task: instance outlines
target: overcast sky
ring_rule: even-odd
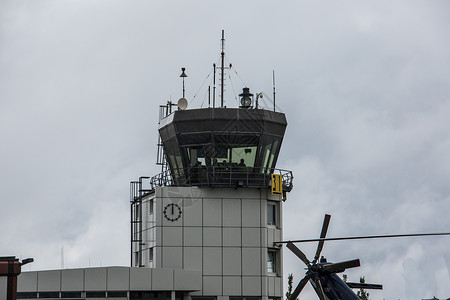
[[[286,114],[289,123],[277,167],[294,170],[294,187],[284,206],[284,239],[314,238],[319,235],[324,213],[332,214],[329,236],[361,235],[450,231],[450,2],[446,1],[224,1],[42,1],[2,0],[0,5],[0,225],[2,229],[0,254],[34,258],[35,262],[26,266],[25,270],[61,268],[61,248],[64,253],[64,267],[129,265],[129,182],[143,175],[155,175],[159,169],[155,164],[156,156],[158,106],[181,96],[180,67],[186,67],[186,94],[190,108],[204,107],[212,64],[220,59],[220,30],[225,30],[227,60],[233,64],[226,86],[225,98],[227,107],[236,107],[235,95],[246,85],[254,92],[264,92],[267,108],[272,94],[272,70],[275,70],[278,109]],[[331,262],[359,258],[363,266],[347,272],[351,281],[357,281],[364,275],[367,282],[384,284],[384,290],[370,292],[372,299],[450,298],[450,237],[413,238],[325,243],[323,253]],[[295,273],[295,284],[304,276],[304,265],[285,250],[284,273]],[[299,247],[312,259],[316,246],[302,243]],[[309,286],[299,299],[315,298]]]

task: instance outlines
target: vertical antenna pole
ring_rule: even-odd
[[[213,82],[213,108],[215,108],[215,92],[216,88],[215,84],[216,80],[216,65],[214,62],[213,67],[214,71]]]
[[[133,216],[134,216],[133,209],[134,205],[132,202],[130,205],[130,215],[131,213],[130,220],[130,232],[131,236],[130,243],[130,267],[133,267],[133,258],[134,252],[133,252],[134,230],[133,231],[134,227]],[[132,183],[130,183],[130,194],[133,195],[132,188]],[[133,196],[129,198],[131,199],[129,200],[133,199],[134,202],[134,196]]]
[[[179,76],[182,77],[183,85],[183,98],[185,98],[185,80],[184,80],[187,75],[185,73],[185,68],[183,68],[185,67],[181,68],[182,72],[183,73]]]
[[[211,86],[208,86],[208,109],[211,105]]]
[[[183,79],[183,98],[185,98],[185,85],[184,76]]]
[[[64,269],[64,248],[62,244],[61,249],[61,269]]]
[[[224,53],[224,40],[225,42],[224,35],[224,30],[222,30],[221,49],[222,47],[221,58],[221,107],[225,106],[224,105]]]
[[[275,97],[276,93],[275,88],[275,74],[273,69],[273,110],[276,111],[276,106]]]

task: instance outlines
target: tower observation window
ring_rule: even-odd
[[[182,161],[181,156],[177,143],[176,138],[172,138],[167,142],[167,146],[165,147],[165,151],[170,166],[173,171],[173,176],[177,179],[178,179],[184,175]]]
[[[238,134],[235,133],[231,134],[216,134],[214,138],[214,152],[213,163],[216,162],[220,164],[226,164],[237,169],[242,169],[242,171],[252,171],[255,164],[258,142],[259,144],[259,136],[255,134]]]
[[[255,146],[247,146],[245,147],[236,147],[231,149],[231,163],[243,167],[248,167],[250,168],[254,166],[255,159],[256,155],[256,151],[257,147]]]
[[[267,135],[263,137],[262,144],[260,149],[261,153],[261,173],[271,173],[273,168],[274,168],[275,159],[279,149],[280,143],[280,137],[270,136]]]

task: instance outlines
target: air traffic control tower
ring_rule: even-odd
[[[194,300],[262,300],[283,298],[282,251],[274,242],[282,240],[282,203],[292,186],[292,172],[275,168],[287,123],[283,113],[258,108],[248,88],[243,89],[240,108],[215,107],[196,109],[186,109],[185,98],[180,99],[178,107],[172,112],[172,103],[162,106],[159,127],[160,144],[159,163],[162,167],[161,173],[151,177],[142,177],[131,183],[131,267],[137,267],[168,270],[166,276],[159,272],[159,281],[175,281],[174,276],[179,272],[191,272],[192,276],[182,282],[172,282],[172,298]]]
[[[151,177],[142,177],[130,183],[131,223],[131,266],[111,266],[48,270],[24,272],[18,278],[17,299],[25,300],[36,299],[43,300],[72,299],[101,300],[105,299],[126,300],[279,300],[283,298],[282,246],[273,242],[282,241],[282,204],[292,187],[292,172],[278,169],[276,164],[287,124],[285,114],[275,111],[275,86],[273,111],[259,108],[258,101],[260,94],[254,98],[247,87],[240,95],[240,107],[227,109],[224,105],[224,34],[222,30],[221,99],[220,107],[215,106],[215,78],[212,101],[208,108],[187,109],[187,101],[184,97],[184,67],[180,77],[183,77],[183,96],[176,106],[170,102],[160,107],[159,138],[157,162],[161,167],[161,173]],[[217,68],[214,63],[214,79]]]

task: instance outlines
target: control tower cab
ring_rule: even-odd
[[[155,186],[163,182],[175,186],[226,187],[267,188],[271,181],[271,174],[276,173],[284,176],[283,189],[288,192],[292,187],[291,172],[275,169],[276,162],[287,123],[283,113],[259,109],[233,108],[203,108],[205,109],[177,110],[160,121],[159,131],[167,161],[169,167],[167,172],[153,178],[151,183]]]

